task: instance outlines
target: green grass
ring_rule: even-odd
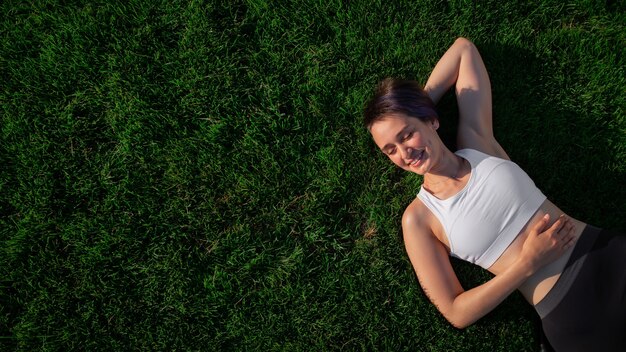
[[[571,215],[602,227],[626,229],[626,29],[626,9],[622,2],[428,1],[356,2],[334,1],[130,1],[126,2],[22,1],[6,0],[0,6],[0,104],[0,349],[26,351],[109,350],[303,350],[537,351],[533,309],[516,293],[480,322],[461,332],[451,327],[425,298],[404,252],[399,225],[403,209],[415,195],[422,179],[398,171],[377,151],[360,122],[362,106],[378,80],[388,75],[424,80],[440,56],[458,35],[475,41],[492,76],[495,135],[514,160],[524,167],[547,196]],[[454,262],[467,288],[487,280],[489,275],[467,264]],[[455,103],[450,95],[441,104],[443,136],[454,135]]]

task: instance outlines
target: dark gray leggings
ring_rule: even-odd
[[[540,316],[545,335],[555,351],[626,351],[626,235],[599,229],[588,225],[579,239],[565,268],[558,281],[545,298],[535,306]]]

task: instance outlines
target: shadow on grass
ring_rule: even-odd
[[[622,205],[626,195],[626,187],[623,187],[626,175],[619,167],[624,161],[625,154],[620,149],[619,141],[624,139],[624,129],[620,129],[618,117],[611,113],[619,108],[610,101],[587,102],[584,98],[584,87],[568,87],[568,92],[555,92],[559,95],[549,96],[554,92],[552,79],[559,76],[576,74],[576,67],[563,68],[551,58],[539,58],[530,51],[513,46],[477,44],[491,76],[493,94],[494,134],[513,161],[519,164],[531,177],[548,198],[565,212],[578,219],[601,227],[622,229],[626,228],[626,208]],[[455,136],[458,119],[457,106],[451,91],[443,99],[439,106],[442,121],[440,131],[443,140],[452,150],[456,150]],[[571,105],[579,105],[582,109],[597,104],[603,104],[599,115],[589,110],[575,110]],[[555,101],[566,94],[571,95],[567,102]],[[596,98],[606,100],[605,96]]]

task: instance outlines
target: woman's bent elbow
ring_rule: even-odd
[[[473,42],[466,38],[462,37],[458,37],[455,41],[455,44],[458,45],[471,46],[469,47],[474,46]]]
[[[463,317],[457,316],[448,315],[444,315],[444,316],[448,321],[451,325],[458,329],[464,329],[468,327],[473,324],[476,320],[470,320]]]
[[[458,329],[462,330],[466,328],[472,324],[468,323],[467,323],[455,321],[448,321],[452,324],[451,325]]]

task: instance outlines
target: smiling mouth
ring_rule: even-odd
[[[415,166],[419,164],[421,162],[425,152],[426,151],[422,150],[417,154],[417,157],[412,162],[407,165],[411,166]]]

